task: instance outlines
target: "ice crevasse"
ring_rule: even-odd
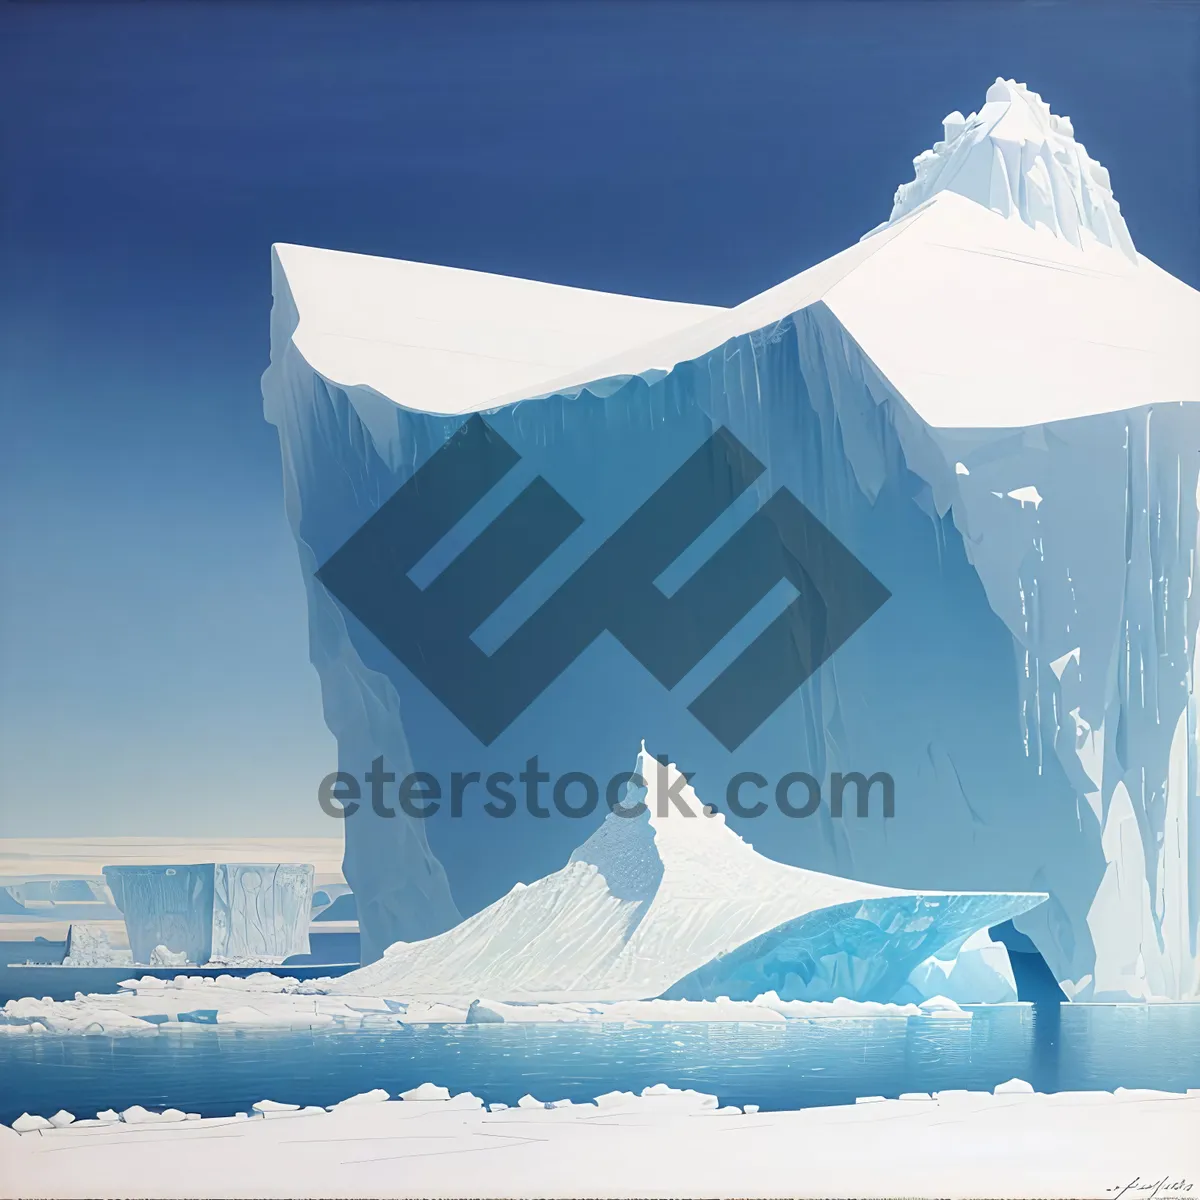
[[[288,245],[275,246],[271,364],[264,377],[265,411],[280,433],[287,505],[308,592],[312,654],[342,769],[360,776],[381,755],[393,771],[518,771],[533,753],[550,776],[581,770],[606,780],[642,737],[694,774],[700,794],[719,798],[732,775],[887,771],[895,781],[896,815],[726,818],[757,851],[788,864],[903,889],[1049,893],[1049,901],[1017,918],[1072,999],[1194,998],[1199,994],[1200,832],[1194,675],[1200,600],[1194,597],[1200,472],[1200,364],[1194,351],[1200,295],[1136,252],[1105,172],[1074,137],[1074,127],[1021,84],[998,79],[978,113],[951,116],[896,198],[890,219],[843,252],[729,310],[600,293],[467,271]],[[727,428],[766,468],[749,497],[698,541],[693,569],[762,501],[785,486],[889,589],[891,599],[733,753],[718,744],[686,708],[712,673],[665,690],[613,638],[599,637],[503,734],[484,747],[326,591],[313,574],[471,414],[480,412],[520,461],[433,557],[432,578],[538,474],[581,514],[581,526],[475,632],[484,649],[498,644],[717,427]],[[366,806],[345,822],[347,878],[357,895],[365,958],[436,934],[561,864],[582,839],[579,822],[481,816],[379,817]],[[720,649],[727,661],[760,629],[737,627]]]

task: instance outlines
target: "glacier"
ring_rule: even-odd
[[[642,736],[667,751],[717,803],[733,775],[886,771],[895,780],[895,816],[723,817],[755,849],[790,866],[912,890],[1048,893],[1049,901],[1016,918],[1072,1000],[1188,999],[1200,996],[1200,834],[1194,670],[1200,603],[1195,597],[1200,441],[1199,294],[1135,251],[1106,173],[1034,92],[998,79],[977,115],[951,114],[882,225],[841,253],[729,310],[610,295],[474,272],[289,245],[274,246],[270,365],[263,378],[265,413],[279,431],[287,511],[297,542],[309,604],[311,653],[342,770],[361,778],[378,757],[396,773],[517,772],[535,755],[546,773],[586,772],[607,780]],[[713,677],[706,663],[668,692],[610,637],[601,637],[502,735],[483,747],[321,585],[314,573],[473,412],[517,450],[521,464],[430,554],[432,578],[479,536],[518,489],[539,476],[569,501],[583,523],[473,634],[485,651],[501,643],[714,429],[726,428],[766,467],[736,519],[784,485],[886,586],[892,598],[734,752],[716,743],[685,706]],[[364,960],[445,932],[566,860],[590,827],[522,812],[497,822],[471,806],[423,819],[363,807],[345,821],[345,875],[357,898]],[[720,520],[685,555],[694,571],[733,531]],[[713,654],[727,663],[760,632],[752,613]],[[596,895],[596,920],[611,932],[630,920],[630,910]]]
[[[751,1001],[770,990],[784,1001],[848,999],[888,1004],[916,967],[936,951],[1043,903],[1045,894],[913,893],[792,867],[762,856],[727,826],[725,816],[703,803],[674,765],[651,758],[643,746],[633,772],[644,785],[630,783],[617,810],[574,852],[565,867],[529,885],[519,884],[498,901],[439,936],[413,943],[396,942],[378,961],[331,982],[331,994],[397,996],[450,1001],[482,997],[503,1002],[611,1001],[653,999]]]

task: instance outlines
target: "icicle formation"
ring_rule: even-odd
[[[940,191],[954,191],[1008,218],[1019,218],[1032,228],[1041,224],[1080,249],[1088,239],[1118,249],[1136,264],[1137,254],[1111,187],[1108,170],[1087,155],[1085,147],[1075,140],[1071,119],[1052,114],[1048,105],[1022,83],[998,78],[988,90],[983,108],[965,119],[957,110],[943,119],[944,139],[914,159],[915,179],[898,187],[889,221],[896,221]]]

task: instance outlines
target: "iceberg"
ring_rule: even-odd
[[[213,934],[212,959],[219,962],[247,960],[254,962],[281,961],[290,955],[310,953],[308,931],[312,903],[314,868],[308,864],[250,863],[216,864],[214,876]]]
[[[715,802],[747,766],[764,778],[886,772],[895,783],[895,815],[726,816],[727,826],[781,864],[913,890],[1047,893],[1050,900],[1015,919],[1073,1000],[1188,999],[1200,996],[1200,883],[1195,676],[1200,469],[1199,294],[1135,251],[1106,173],[1075,138],[1074,126],[1021,84],[998,79],[976,115],[951,115],[883,224],[848,249],[732,309],[706,309],[299,246],[274,247],[271,363],[262,380],[266,415],[279,431],[288,516],[297,540],[309,604],[311,649],[342,771],[361,779],[379,758],[395,773],[518,775],[528,761],[552,777],[581,772],[606,780],[640,736],[669,751]],[[732,751],[713,737],[692,712],[717,670],[738,659],[795,593],[767,596],[694,671],[664,684],[613,636],[600,635],[501,733],[483,745],[320,581],[316,573],[474,414],[512,450],[516,465],[499,481],[463,480],[479,499],[413,569],[419,587],[455,585],[481,651],[494,654],[716,430],[737,438],[763,472],[655,584],[671,596],[782,488],[787,490],[890,592],[890,598]],[[371,804],[344,821],[347,878],[357,899],[365,963],[397,941],[418,944],[495,904],[514,909],[512,879],[544,880],[579,842],[578,824],[521,810],[495,821],[475,802],[422,817]],[[775,940],[733,971],[811,969],[815,988],[858,971],[857,939],[876,935],[826,915],[782,917],[751,936]],[[505,578],[485,549],[522,493],[549,484],[579,520],[552,546],[524,545],[525,577]],[[599,945],[634,937],[639,892],[610,891],[576,858],[577,903],[593,905]],[[868,922],[923,920],[912,908],[849,898],[873,906]]]
[[[133,962],[150,963],[159,946],[186,955],[185,962],[204,963],[210,958],[212,946],[213,864],[178,864],[155,866],[112,866],[104,868],[104,875],[117,906],[124,916]]]
[[[113,945],[114,932],[102,925],[83,922],[73,922],[68,929],[63,966],[87,967],[96,966],[120,966],[131,965],[135,962],[128,946]]]
[[[509,894],[444,934],[414,943],[395,943],[377,962],[331,981],[331,993],[452,1000],[481,996],[500,1003],[640,1000],[751,1001],[770,990],[781,1001],[891,1001],[916,966],[947,943],[960,943],[981,929],[1027,911],[1045,900],[1045,894],[913,893],[796,868],[764,858],[727,825],[724,816],[703,804],[675,766],[652,759],[643,746],[634,770],[647,786],[630,786],[623,803],[572,855],[565,868]],[[475,1021],[488,1020],[484,1006],[471,1005]]]
[[[281,963],[288,955],[309,953],[308,925],[312,904],[314,869],[310,864],[247,863],[106,866],[103,873],[124,916],[133,962],[172,965],[216,963]]]

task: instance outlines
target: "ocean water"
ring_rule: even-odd
[[[871,1019],[792,1021],[779,1025],[713,1024],[614,1026],[495,1025],[395,1026],[307,1032],[234,1031],[197,1025],[138,1037],[36,1035],[0,1038],[0,1121],[8,1123],[25,1111],[49,1115],[62,1107],[80,1117],[133,1104],[218,1115],[247,1110],[256,1099],[325,1105],[379,1086],[394,1094],[427,1080],[495,1102],[515,1103],[521,1096],[585,1101],[610,1090],[638,1090],[657,1082],[715,1093],[725,1103],[775,1109],[854,1102],[855,1097],[962,1088],[983,1090],[1016,1076],[1044,1091],[1145,1087],[1179,1091],[1200,1086],[1200,1005],[1061,1006],[977,1008],[971,1020]]]

